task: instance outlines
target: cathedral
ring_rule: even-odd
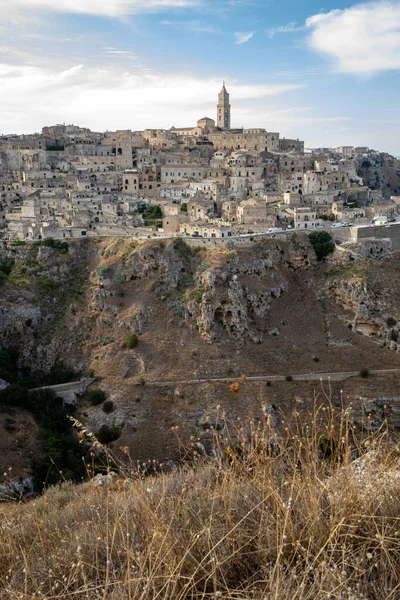
[[[177,136],[200,136],[207,135],[211,133],[226,132],[231,131],[231,112],[230,97],[223,81],[223,86],[221,91],[218,95],[217,114],[217,120],[205,117],[197,121],[197,127],[180,127],[182,128],[171,127],[170,131],[174,132]]]

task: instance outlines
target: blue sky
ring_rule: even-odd
[[[354,3],[343,0],[308,1],[282,0],[8,0],[0,0],[2,19],[0,26],[0,133],[39,131],[42,126],[58,122],[71,122],[97,130],[132,129],[194,125],[198,118],[216,115],[216,98],[224,78],[231,96],[232,126],[263,127],[270,131],[278,131],[284,136],[304,139],[307,146],[364,145],[400,155],[400,0]]]

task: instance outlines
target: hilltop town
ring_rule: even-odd
[[[399,565],[398,514],[393,507],[399,494],[400,366],[400,160],[361,146],[305,150],[304,142],[260,129],[231,129],[231,101],[224,85],[218,99],[217,120],[202,117],[194,128],[96,133],[74,126],[43,127],[42,134],[0,137],[0,473],[0,517],[1,598],[161,599],[166,600],[271,598],[307,600],[397,598]]]
[[[184,128],[129,130],[100,133],[72,125],[57,125],[43,128],[41,134],[0,136],[0,238],[11,241],[35,240],[47,238],[80,238],[86,236],[184,237],[224,238],[253,233],[276,233],[286,230],[369,224],[374,217],[383,216],[389,221],[395,220],[400,202],[400,160],[365,147],[350,147],[306,149],[303,141],[286,138],[262,128],[232,129],[230,96],[224,84],[218,96],[217,120],[206,117],[199,119],[196,125]]]

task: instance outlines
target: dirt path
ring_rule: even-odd
[[[341,381],[345,380],[351,377],[360,377],[360,371],[351,371],[349,372],[320,373],[292,374],[290,381],[318,381],[322,380]],[[178,380],[168,381],[146,381],[145,384],[149,386],[164,386],[182,384],[194,384],[214,382],[231,383],[236,381],[241,378],[235,377],[212,377],[204,379]],[[274,375],[264,375],[260,376],[252,376],[246,377],[246,381],[272,381],[287,381],[288,376]],[[400,374],[400,369],[389,369],[385,370],[370,370],[369,375]],[[143,383],[139,383],[136,385],[143,385]]]

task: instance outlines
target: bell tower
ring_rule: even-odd
[[[229,95],[225,87],[225,83],[224,81],[222,89],[218,96],[217,117],[217,126],[222,129],[231,129],[231,107],[230,102]]]

